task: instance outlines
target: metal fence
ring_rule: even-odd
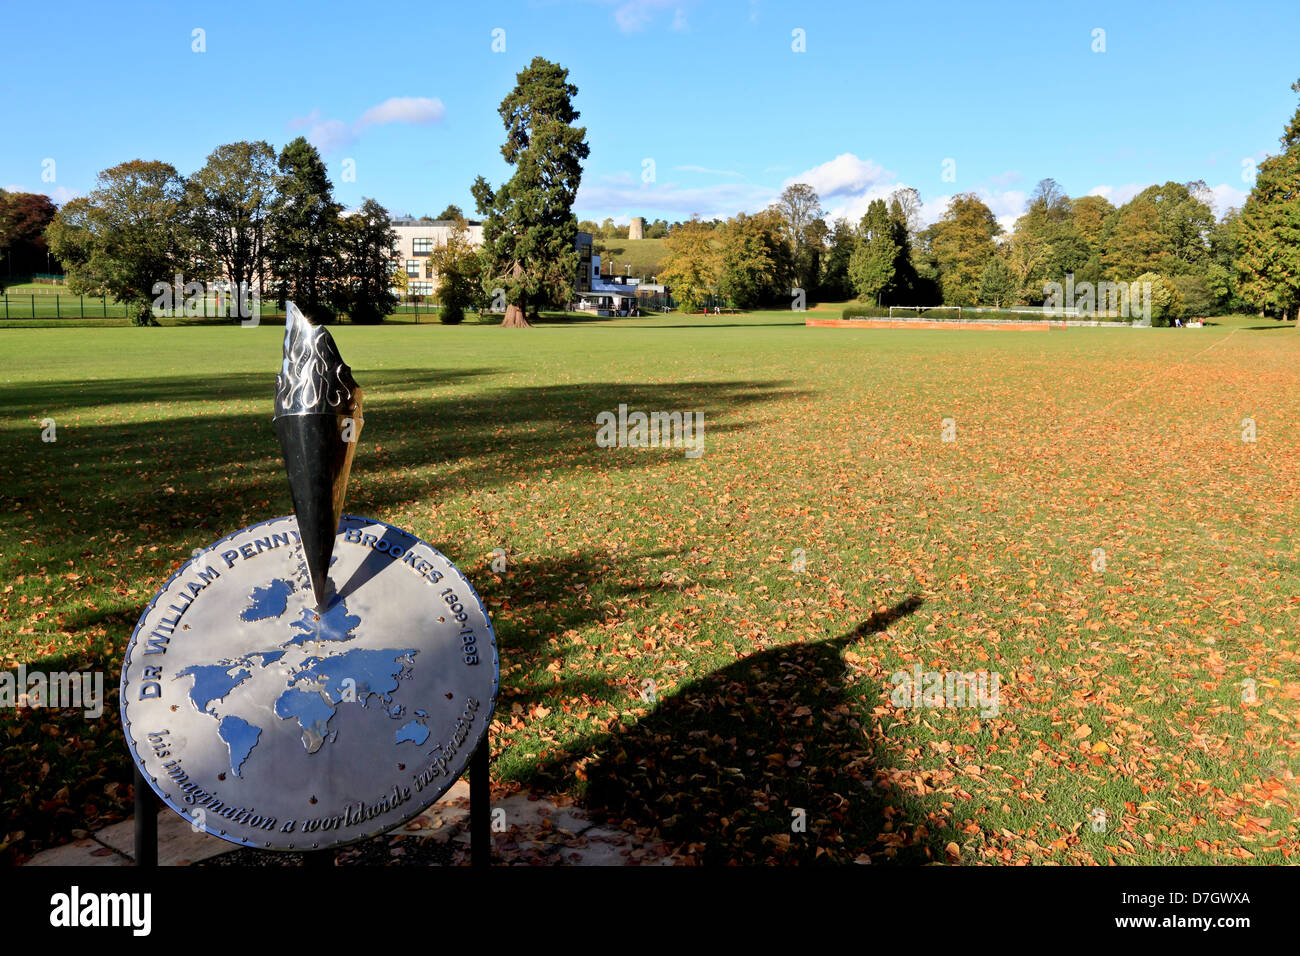
[[[436,317],[440,309],[438,302],[430,297],[415,296],[405,299],[400,299],[393,314],[404,315],[414,315],[415,321],[420,322],[420,315]]]
[[[7,319],[60,319],[129,318],[129,310],[125,303],[110,301],[104,296],[72,295],[50,291],[0,295],[0,321]],[[241,316],[230,314],[231,302],[208,297],[192,309],[166,310],[157,307],[153,311],[156,318],[240,320]],[[400,301],[392,314],[411,316],[418,322],[424,317],[436,318],[440,307],[435,300],[415,298]],[[268,320],[282,318],[284,313],[273,299],[259,303],[259,318]]]
[[[16,295],[6,294],[0,297],[3,303],[0,307],[0,317],[7,319],[34,318],[124,318],[128,316],[126,304],[117,302],[109,303],[105,297],[69,295],[54,293],[24,293]]]
[[[127,304],[114,300],[110,302],[105,296],[88,296],[49,292],[25,292],[0,295],[0,321],[7,319],[124,319],[130,316]],[[215,320],[240,321],[243,317],[231,314],[232,302],[227,298],[209,297],[186,307],[170,310],[155,307],[152,312],[156,318],[189,321],[206,319]],[[433,297],[413,296],[399,300],[390,316],[410,317],[416,322],[437,320],[441,306]],[[649,297],[643,296],[638,298],[638,306],[644,312],[676,307],[676,303],[667,296]],[[274,297],[258,303],[259,320],[274,321],[283,319],[284,314]],[[467,307],[466,316],[480,315],[479,310]]]
[[[115,300],[111,302],[104,296],[87,296],[48,292],[24,292],[17,294],[7,293],[0,297],[0,319],[89,319],[128,318],[130,314],[127,304]],[[154,307],[152,311],[155,318],[198,319],[221,319],[238,320],[242,316],[231,313],[232,301],[209,298],[174,310]],[[259,317],[268,319],[281,314],[273,301],[259,304]]]

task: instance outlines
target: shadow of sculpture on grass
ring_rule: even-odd
[[[680,688],[636,724],[570,746],[568,758],[540,769],[539,779],[558,784],[575,774],[587,780],[581,802],[595,819],[619,828],[648,830],[675,844],[700,863],[720,864],[895,861],[920,863],[941,860],[947,838],[926,821],[908,820],[891,786],[881,748],[883,732],[868,715],[878,689],[853,685],[841,653],[849,644],[883,630],[922,605],[912,596],[836,638],[792,643],[753,654]]]

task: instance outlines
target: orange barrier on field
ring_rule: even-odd
[[[810,318],[805,321],[807,327],[861,328],[888,329],[940,329],[1032,331],[1047,331],[1051,324],[1047,321],[1036,321],[1019,323],[1011,322],[992,323],[988,322],[967,322],[947,320],[829,319],[814,319]]]

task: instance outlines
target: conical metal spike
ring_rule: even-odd
[[[326,328],[313,326],[293,303],[287,303],[283,367],[277,378],[274,424],[282,449],[304,554],[317,609],[323,609],[332,594],[328,572],[345,497],[350,468],[363,423],[361,400],[362,394]]]

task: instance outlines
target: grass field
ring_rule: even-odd
[[[62,283],[42,282],[22,282],[4,285],[4,293],[12,295],[41,294],[57,294],[68,295],[69,291],[66,285]]]
[[[338,327],[334,336],[368,396],[347,509],[411,529],[460,565],[490,607],[500,648],[503,676],[493,740],[496,783],[573,794],[599,818],[658,832],[701,860],[1201,863],[1288,862],[1297,842],[1300,562],[1295,534],[1300,516],[1300,338],[1291,327],[1240,319],[1197,330],[1054,330],[1048,333],[810,329],[789,312],[714,319],[684,317],[557,323],[519,332],[484,326]],[[130,773],[115,694],[123,648],[145,603],[190,552],[237,528],[292,510],[269,417],[281,329],[224,327],[1,330],[0,423],[0,669],[102,670],[112,691],[102,720],[67,711],[21,709],[0,713],[0,840],[10,861],[130,812]],[[596,447],[596,415],[623,403],[634,409],[705,413],[705,451]],[[898,672],[996,672],[997,713],[892,700]],[[509,554],[503,574],[490,568],[496,548]],[[57,441],[42,442],[44,420],[54,419]]]

